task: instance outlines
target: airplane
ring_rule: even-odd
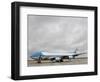
[[[31,56],[32,59],[37,60],[37,63],[41,63],[41,60],[46,59],[47,59],[53,62],[63,62],[63,59],[69,59],[71,62],[71,59],[75,59],[75,57],[83,54],[86,54],[86,52],[78,53],[76,48],[74,51],[68,52],[53,52],[39,51],[33,52]]]

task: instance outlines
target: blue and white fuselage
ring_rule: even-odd
[[[34,59],[38,61],[38,63],[41,62],[42,59],[48,59],[52,61],[53,62],[60,61],[58,62],[63,62],[63,59],[67,58],[65,59],[70,59],[70,60],[75,58],[75,57],[79,55],[83,54],[85,53],[77,53],[76,50],[72,52],[44,52],[46,51],[33,52],[33,54],[31,56],[32,59]]]

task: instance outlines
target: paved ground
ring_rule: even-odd
[[[70,62],[68,59],[64,59],[64,61],[62,62],[56,62],[54,63],[49,60],[42,60],[42,62],[41,63],[37,63],[37,61],[33,60],[28,60],[28,66],[48,66],[61,65],[74,65],[83,64],[87,64],[88,62],[87,58],[85,57],[86,58],[82,58],[72,59]]]

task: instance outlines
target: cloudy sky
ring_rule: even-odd
[[[87,40],[88,36],[87,38],[88,26],[88,18],[86,17],[72,17],[64,16],[66,17],[60,16],[50,16],[32,15],[28,15],[28,50],[29,52],[41,50],[51,52],[65,52],[69,50],[71,50],[77,48],[81,51],[87,50]]]

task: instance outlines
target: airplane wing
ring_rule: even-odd
[[[70,56],[79,55],[86,54],[86,52],[80,53],[74,53],[62,52],[43,52],[41,53],[45,56],[51,57],[49,56]]]
[[[72,53],[68,53],[64,52],[60,53],[62,52],[43,52],[41,53],[45,56],[70,56],[74,54]]]
[[[80,55],[87,54],[87,52],[82,52],[84,53],[76,53],[76,55]]]

